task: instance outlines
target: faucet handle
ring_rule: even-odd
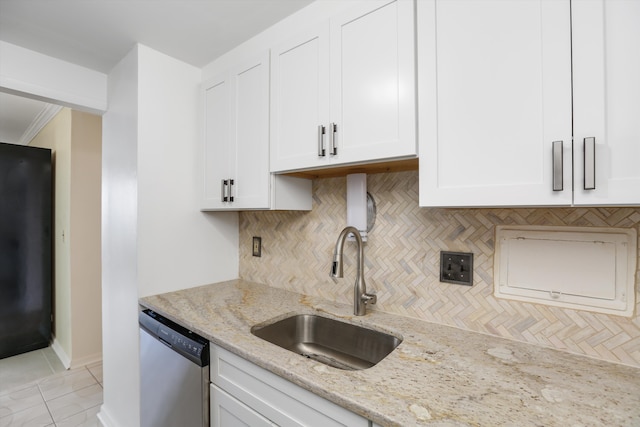
[[[364,293],[363,295],[362,293],[361,300],[366,304],[376,304],[377,300],[377,295],[374,293]]]

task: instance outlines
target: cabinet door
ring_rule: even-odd
[[[231,189],[234,200],[231,204],[234,209],[261,209],[269,208],[270,175],[269,168],[269,56],[267,51],[249,59],[232,70],[233,92],[230,108],[234,117],[232,121],[233,125],[232,136],[235,147],[232,153],[233,157],[234,183]]]
[[[347,163],[416,155],[415,92],[415,49],[414,2],[410,0],[370,0],[361,3],[331,20],[331,121],[337,125],[336,140],[337,152],[332,163]]]
[[[286,380],[224,349],[212,344],[211,349],[211,383],[220,388],[243,404],[280,426],[295,427],[338,427],[342,426],[357,427],[364,427],[369,426],[369,421],[362,417]]]
[[[205,128],[203,162],[203,194],[201,210],[214,210],[263,209],[269,208],[271,179],[269,168],[269,61],[268,52],[263,52],[242,62],[228,72],[208,81],[204,86]],[[223,181],[227,181],[227,186],[223,186]]]
[[[319,126],[327,126],[329,121],[329,24],[325,23],[296,36],[271,50],[272,71],[271,90],[271,171],[282,171],[326,165],[329,157],[322,147],[323,137],[318,132]]]
[[[228,203],[223,202],[223,180],[227,180],[232,177],[233,172],[231,167],[235,149],[232,134],[232,116],[230,108],[232,79],[229,74],[224,74],[210,80],[204,84],[204,140],[202,156],[201,179],[202,190],[201,195],[201,209],[215,209],[224,208]]]
[[[245,405],[214,385],[210,385],[210,411],[211,427],[274,427],[275,425]]]
[[[574,122],[575,186],[574,203],[581,205],[599,205],[640,204],[640,1],[573,0],[572,5],[572,25],[574,96]]]
[[[547,1],[543,0],[426,0],[418,2],[418,66],[420,150],[420,206],[570,205],[572,201],[572,169],[570,5],[568,0]],[[562,141],[555,144],[557,167],[554,172],[554,141]]]

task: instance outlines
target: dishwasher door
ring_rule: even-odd
[[[148,312],[141,312],[140,317],[140,338],[141,404],[140,409],[141,427],[209,427],[209,390],[208,343],[202,338],[152,312],[155,317],[151,319]],[[194,340],[197,336],[201,340]]]

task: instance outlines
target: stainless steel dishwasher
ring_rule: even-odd
[[[209,427],[209,341],[149,309],[139,313],[140,337],[140,365],[141,379],[140,406],[141,427]]]

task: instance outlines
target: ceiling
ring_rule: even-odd
[[[224,53],[312,2],[314,0],[0,0],[0,40],[107,74],[138,42],[142,44],[199,68],[204,66]],[[12,95],[0,94],[0,141],[17,143],[46,105],[38,101],[21,99]]]

